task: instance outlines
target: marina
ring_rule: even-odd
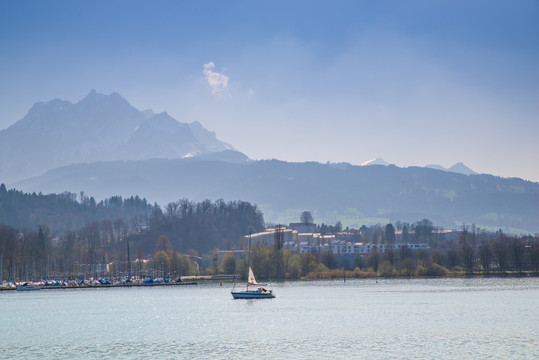
[[[147,282],[142,281],[128,282],[113,282],[106,280],[101,282],[97,281],[90,281],[78,283],[74,281],[64,282],[60,282],[58,281],[53,284],[48,284],[45,282],[36,282],[20,284],[10,283],[4,285],[0,285],[0,291],[14,291],[45,290],[80,289],[100,288],[139,287],[171,286],[176,286],[197,285],[197,281]]]

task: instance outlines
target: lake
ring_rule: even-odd
[[[230,294],[232,284],[209,283],[190,286],[53,290],[23,292],[11,291],[0,292],[0,359],[223,359],[256,357],[266,359],[311,359],[320,358],[345,359],[539,359],[539,278],[473,278],[468,279],[413,279],[288,282],[271,284],[277,298],[261,300],[233,300]]]

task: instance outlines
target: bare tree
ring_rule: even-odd
[[[395,242],[395,227],[390,223],[386,225],[385,230],[385,239],[387,244],[394,244]]]
[[[530,264],[533,271],[537,273],[539,269],[539,238],[536,237],[536,238],[532,240],[530,248]]]
[[[171,202],[167,204],[165,211],[167,219],[171,222],[179,219],[180,217],[180,203],[178,202]]]
[[[497,239],[494,240],[493,245],[493,257],[497,267],[498,272],[504,272],[507,270],[508,260],[508,245],[507,238],[504,234],[500,234]]]
[[[367,259],[367,265],[370,267],[372,267],[373,271],[376,272],[378,271],[378,268],[381,262],[381,257],[380,253],[376,252],[371,254],[370,254],[368,258]]]
[[[468,231],[468,227],[464,224],[462,230],[459,235],[459,243],[463,264],[465,268],[468,273],[472,273],[474,269],[476,257],[475,252],[475,234]]]
[[[488,274],[490,270],[490,266],[492,262],[493,258],[491,246],[489,242],[485,240],[479,247],[479,259],[484,272]]]
[[[113,223],[116,235],[116,242],[119,242],[122,237],[122,231],[125,226],[125,222],[122,219],[118,218]]]
[[[300,217],[300,222],[303,224],[307,225],[311,225],[315,222],[314,221],[313,217],[310,211],[303,211]]]
[[[513,261],[515,268],[519,271],[517,272],[522,273],[525,261],[525,245],[522,239],[520,238],[514,237],[511,242],[511,250]]]
[[[284,278],[284,274],[283,271],[284,269],[282,255],[282,251],[284,244],[284,226],[279,225],[275,228],[274,237],[273,258],[275,274],[276,278]]]

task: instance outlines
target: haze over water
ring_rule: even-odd
[[[473,279],[354,280],[340,281],[290,282],[271,284],[278,298],[255,301],[233,300],[230,294],[232,285],[215,283],[178,287],[51,290],[24,293],[13,291],[0,293],[2,332],[0,339],[0,358],[104,359],[177,358],[201,359],[214,358],[328,358],[346,359],[353,358],[378,359],[398,358],[413,359],[527,359],[538,358],[539,282],[538,278],[506,279]]]

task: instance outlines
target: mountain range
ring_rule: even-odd
[[[151,110],[139,111],[118,94],[102,95],[93,90],[84,99],[74,104],[70,102],[56,99],[45,103],[36,103],[30,110],[27,115],[5,130],[0,131],[0,178],[2,182],[10,183],[41,174],[53,168],[78,163],[88,163],[98,161],[131,160],[142,160],[154,158],[165,158],[174,159],[230,149],[233,147],[217,139],[215,133],[208,131],[199,122],[187,123],[178,122],[166,113],[155,114]]]
[[[346,226],[403,221],[414,222],[426,218],[445,228],[457,228],[463,223],[515,232],[539,232],[539,183],[513,178],[503,178],[484,174],[478,175],[460,162],[447,170],[439,166],[401,168],[379,159],[357,166],[346,163],[321,164],[315,162],[293,163],[276,160],[253,161],[227,144],[217,139],[216,135],[198,123],[180,123],[165,113],[137,110],[118,94],[104,95],[93,92],[76,104],[60,100],[35,104],[27,115],[9,128],[0,132],[0,181],[21,191],[52,193],[83,191],[98,200],[116,195],[125,196],[138,195],[163,205],[184,198],[194,201],[207,199],[242,200],[256,203],[263,211],[266,221],[285,223],[298,221],[301,211],[311,210],[316,222],[335,223],[338,219]]]
[[[462,162],[459,162],[448,168],[442,166],[437,164],[427,165],[426,167],[428,168],[457,173],[468,175],[477,175],[478,173],[468,167]],[[367,161],[361,164],[361,166],[380,165],[392,165],[386,161],[382,158],[379,157],[374,159]]]
[[[447,169],[440,165],[435,164],[431,165],[427,165],[426,167],[429,168],[445,171],[463,174],[466,175],[477,175],[478,173],[468,167],[461,162],[459,162],[448,168]]]

